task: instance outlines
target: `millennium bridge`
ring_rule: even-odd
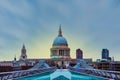
[[[59,80],[72,80],[71,77],[71,73],[78,74],[82,74],[90,76],[94,76],[99,78],[102,78],[104,80],[120,80],[120,72],[115,71],[111,71],[103,70],[94,69],[89,66],[83,61],[79,61],[77,65],[73,67],[68,67],[68,68],[64,70],[65,69],[58,69],[55,67],[50,67],[43,61],[38,61],[40,62],[33,67],[33,68],[26,70],[16,71],[10,72],[6,72],[0,73],[0,80],[19,80],[19,78],[21,78],[37,75],[37,74],[50,73],[48,72],[52,73],[50,77],[51,77],[50,80],[58,80],[59,77]],[[91,80],[95,80],[97,79],[93,79]],[[100,80],[102,79],[98,79]]]

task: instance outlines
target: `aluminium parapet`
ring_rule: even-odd
[[[0,80],[11,80],[20,78],[34,75],[39,74],[44,72],[55,71],[57,69],[54,67],[49,68],[45,69],[47,68],[38,69],[26,70],[17,71],[9,72],[4,72],[0,73]]]
[[[116,71],[112,71],[102,70],[95,69],[81,68],[76,69],[74,68],[69,68],[71,71],[78,72],[91,75],[100,77],[108,79],[119,80],[120,80],[120,72]]]

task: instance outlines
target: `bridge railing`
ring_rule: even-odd
[[[117,80],[120,80],[120,72],[116,71],[112,71],[104,70],[93,69],[81,68],[77,69],[73,68],[69,68],[70,70],[78,72],[92,75],[101,77],[106,78]]]
[[[39,69],[35,70],[37,69],[29,70],[24,70],[18,71],[8,72],[4,72],[0,73],[0,80],[7,80],[12,79],[10,80],[17,78],[15,79],[24,77],[29,76],[30,76],[44,72],[47,72],[56,70],[56,68],[54,67],[50,68],[44,69]]]

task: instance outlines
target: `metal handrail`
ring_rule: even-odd
[[[111,71],[103,70],[93,69],[81,68],[77,69],[73,68],[69,68],[70,70],[78,72],[92,75],[101,77],[106,78],[115,79],[116,80],[120,80],[120,72],[116,71]]]
[[[39,69],[35,70],[37,69],[29,70],[23,70],[19,71],[7,72],[0,73],[0,77],[1,79],[0,80],[6,80],[11,79],[24,77],[29,76],[40,73],[47,71],[47,72],[50,71],[57,69],[54,67],[50,68],[44,69]]]

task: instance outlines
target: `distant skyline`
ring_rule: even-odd
[[[114,56],[115,61],[116,60],[120,60],[120,0],[2,0],[4,1],[0,1],[0,61],[14,60],[13,59],[16,54],[18,60],[19,58],[21,53],[21,49],[24,43],[27,50],[27,54],[28,58],[50,58],[50,49],[52,46],[53,40],[57,37],[58,33],[59,25],[61,24],[63,35],[67,40],[70,48],[71,50],[71,57],[75,59],[76,53],[76,49],[80,48],[83,52],[83,57],[86,58],[93,58],[93,60],[96,60],[97,58],[101,59],[101,52],[103,48],[107,48],[109,51],[110,57]]]

